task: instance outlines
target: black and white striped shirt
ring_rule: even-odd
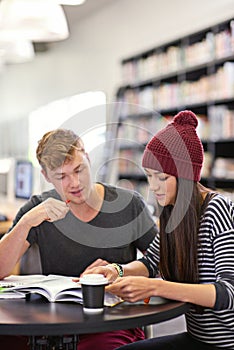
[[[215,195],[210,201],[200,221],[198,254],[199,274],[200,283],[205,284],[211,283],[215,284],[216,290],[216,301],[214,309],[205,308],[203,314],[198,314],[192,307],[186,315],[187,330],[193,337],[201,341],[226,349],[234,349],[234,204],[228,199],[220,195]],[[158,272],[159,252],[159,237],[157,236],[148,249],[146,256],[140,259],[147,267],[151,277],[155,276]]]

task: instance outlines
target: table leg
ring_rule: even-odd
[[[35,336],[30,336],[29,342],[30,348],[30,350],[36,350],[36,341]]]
[[[74,334],[76,335],[73,335],[73,350],[77,350],[78,346],[78,335]]]

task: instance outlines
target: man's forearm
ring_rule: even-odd
[[[11,273],[16,264],[29,246],[29,244],[26,240],[30,229],[25,223],[22,218],[12,229],[9,233],[5,234],[3,238],[0,241],[0,279],[4,278]]]

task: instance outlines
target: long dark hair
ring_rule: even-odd
[[[174,206],[170,205],[161,208],[160,221],[160,272],[162,277],[167,280],[186,283],[198,283],[198,269],[197,252],[199,243],[198,236],[199,223],[202,210],[203,198],[200,189],[200,184],[195,182],[182,179],[178,179],[177,182],[177,198]]]

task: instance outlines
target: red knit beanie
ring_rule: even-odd
[[[200,181],[200,175],[203,162],[203,147],[201,142],[197,135],[196,130],[198,123],[196,115],[190,111],[186,110],[178,113],[166,127],[160,131],[150,140],[145,149],[143,156],[142,165],[144,168],[148,168],[172,175],[178,178],[182,178],[194,181]]]

